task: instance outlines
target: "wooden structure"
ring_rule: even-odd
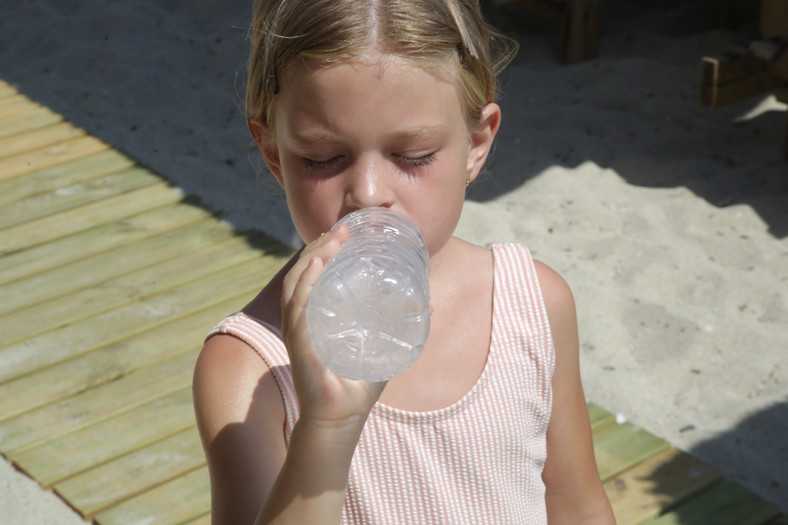
[[[210,500],[208,476],[194,420],[191,393],[192,369],[203,338],[215,323],[244,305],[290,255],[288,248],[261,234],[236,232],[204,207],[134,161],[0,82],[0,453],[21,470],[58,495],[87,520],[103,525],[154,523],[158,525],[209,524]],[[738,485],[726,482],[713,469],[655,436],[628,423],[619,424],[611,413],[589,404],[597,461],[620,525],[735,525],[788,524],[774,507]]]
[[[748,49],[730,51],[719,56],[702,58],[701,73],[702,77],[700,95],[701,104],[706,107],[717,108],[757,95],[773,92],[779,101],[788,103],[788,0],[761,0],[760,13],[760,31],[762,40],[751,43]],[[788,111],[786,115],[785,152],[788,157]]]
[[[570,64],[590,59],[598,55],[599,0],[487,0],[492,5],[498,5],[514,3],[527,8],[559,23],[561,27],[559,57],[562,63]]]

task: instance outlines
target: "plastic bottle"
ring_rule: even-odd
[[[335,225],[347,224],[351,233],[338,252],[327,263],[313,289],[307,306],[306,319],[314,347],[321,360],[333,371],[348,378],[385,381],[411,366],[420,355],[428,336],[430,323],[428,278],[429,256],[424,239],[416,226],[406,217],[384,208],[366,208],[347,215]]]

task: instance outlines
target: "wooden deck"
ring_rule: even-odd
[[[18,468],[61,497],[87,519],[102,525],[209,523],[210,504],[208,478],[192,410],[191,383],[193,365],[205,334],[214,324],[246,303],[289,255],[286,247],[263,235],[237,232],[157,175],[0,81],[0,452]],[[663,525],[728,524],[733,525],[788,524],[775,508],[739,486],[722,480],[717,472],[659,438],[630,424],[617,424],[613,414],[589,404],[600,471],[621,525],[652,523]]]

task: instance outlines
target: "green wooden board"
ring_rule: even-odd
[[[720,480],[720,474],[712,468],[690,455],[672,448],[638,464],[606,482],[604,486],[619,525],[645,525],[665,511],[692,497]]]
[[[713,489],[688,502],[654,521],[652,525],[760,525],[768,523],[780,513],[777,509],[760,498],[737,484],[730,482],[726,482],[718,485]]]
[[[44,107],[33,105],[31,108],[25,111],[13,114],[7,117],[0,119],[0,138],[7,137],[56,124],[64,120],[61,116]]]
[[[0,265],[0,284],[23,278],[107,251],[130,245],[155,235],[165,233],[176,234],[177,229],[208,218],[211,213],[199,207],[180,202],[150,210],[143,210],[139,213],[118,220],[96,225],[66,236],[52,239],[48,242],[10,254],[0,254],[2,261]]]
[[[152,400],[190,386],[195,362],[200,346],[148,368],[139,369],[117,380],[86,391],[73,397],[16,416],[0,423],[0,450],[13,460],[23,450],[103,421],[116,414],[133,409]]]
[[[142,301],[160,292],[175,288],[219,270],[261,256],[258,252],[250,248],[245,239],[232,237],[223,242],[210,245],[197,251],[183,254],[155,265],[76,291],[25,308],[17,309],[0,317],[0,324],[3,328],[3,340],[0,345],[2,347],[43,334],[59,327],[72,324],[137,301]]]
[[[180,201],[183,197],[182,192],[163,182],[111,197],[57,214],[14,226],[0,231],[0,256],[22,250],[88,229],[100,224],[118,221],[143,212]]]
[[[233,312],[240,310],[249,299],[249,294],[244,294],[177,320],[173,321],[55,366],[0,384],[0,421],[7,419],[43,406],[72,396],[118,379],[140,368],[160,362],[197,345],[218,321]]]
[[[202,279],[191,282],[179,288],[171,289],[76,323],[62,326],[48,332],[0,349],[0,382],[7,381],[85,354],[100,347],[117,342],[218,303],[247,291],[251,294],[259,290],[261,275],[269,275],[273,267],[281,266],[282,260],[275,257],[266,257],[245,262],[211,274]]]
[[[594,432],[598,432],[615,424],[615,416],[610,412],[596,404],[592,403],[588,403],[587,406],[589,413],[589,418],[593,433]]]
[[[202,467],[185,475],[97,514],[94,519],[98,525],[121,525],[135,523],[156,523],[156,525],[174,525],[186,522],[204,515],[210,508],[210,485],[207,467]]]
[[[17,90],[13,88],[10,84],[0,79],[0,98],[11,96],[18,94]]]
[[[201,221],[172,232],[165,232],[146,239],[89,257],[61,265],[55,268],[0,286],[0,315],[74,292],[157,264],[214,245],[232,238],[232,230],[229,226],[213,221]]]
[[[190,521],[184,522],[184,525],[212,525],[211,519],[211,515],[212,514],[208,513],[204,515]]]
[[[0,139],[0,159],[14,155],[32,151],[86,135],[85,131],[66,122],[62,122],[54,125],[31,131],[25,132]],[[0,99],[0,114],[2,114],[2,109],[3,101]]]
[[[43,217],[49,216],[109,197],[152,185],[161,183],[161,179],[157,176],[146,170],[138,168],[131,169],[75,183],[71,185],[58,188],[52,191],[40,193],[5,205],[0,208],[0,229],[27,222]]]
[[[32,151],[28,151],[0,159],[0,180],[6,180],[93,154],[109,149],[109,145],[91,136],[84,136],[54,144]]]
[[[6,118],[13,115],[27,111],[30,111],[31,108],[40,108],[41,106],[31,101],[26,97],[11,89],[10,86],[5,85],[0,90],[0,119]]]
[[[50,192],[98,177],[131,168],[134,164],[132,160],[114,150],[109,150],[31,173],[25,176],[3,181],[0,181],[0,206],[46,192]]]
[[[83,516],[89,517],[111,505],[143,493],[151,487],[156,487],[190,472],[205,465],[206,461],[202,449],[201,441],[195,426],[185,430],[75,476],[55,485],[54,490],[73,507],[79,509]]]
[[[615,425],[602,429],[594,434],[594,449],[601,479],[605,481],[635,465],[657,454],[666,450],[670,447],[668,443],[652,434],[629,423]]]
[[[111,416],[58,437],[53,437],[38,445],[19,452],[10,456],[16,466],[36,479],[44,486],[48,488],[75,475],[86,472],[103,464],[155,443],[162,439],[190,428],[196,428],[192,403],[191,386],[186,386],[179,389]]]

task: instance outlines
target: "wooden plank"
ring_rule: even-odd
[[[248,291],[250,295],[256,293],[261,286],[261,276],[269,275],[283,265],[287,258],[276,255],[269,255],[242,263],[208,275],[202,279],[191,282],[182,287],[171,289],[77,323],[66,325],[46,333],[0,349],[0,383],[13,379],[85,354],[98,348],[106,346],[209,307]]]
[[[39,128],[50,126],[63,121],[63,117],[45,107],[37,107],[29,111],[15,114],[0,120],[0,138],[7,137]]]
[[[136,167],[131,169],[76,183],[47,192],[37,194],[0,207],[0,229],[5,228],[44,217],[57,214],[70,209],[161,182],[158,176],[142,168]]]
[[[164,183],[160,183],[108,198],[73,209],[54,216],[46,217],[11,227],[0,231],[0,256],[2,256],[92,228],[97,225],[117,221],[150,210],[180,201],[183,197],[183,192]]]
[[[598,51],[598,13],[599,9],[598,0],[567,0],[563,19],[561,39],[561,61],[565,64],[571,64],[597,57]]]
[[[19,114],[33,111],[42,107],[41,105],[30,100],[29,98],[14,91],[13,94],[6,96],[0,97],[0,120]]]
[[[55,485],[54,491],[80,512],[84,517],[89,518],[99,511],[177,478],[206,464],[199,435],[195,426],[186,430],[85,472]]]
[[[185,522],[184,525],[212,525],[212,518],[210,513],[207,513],[202,516],[190,521]]]
[[[6,82],[0,79],[0,98],[16,95],[18,93],[16,89]]]
[[[774,507],[739,485],[731,482],[727,482],[718,485],[711,490],[688,502],[654,521],[652,525],[762,525],[779,515],[779,511]]]
[[[68,324],[72,324],[102,313],[117,309],[136,301],[143,301],[160,293],[180,286],[232,265],[259,258],[261,254],[250,247],[244,238],[230,238],[223,242],[211,245],[194,252],[188,252],[146,268],[79,290],[24,308],[14,309],[0,317],[0,325],[3,335],[0,348],[31,338]]]
[[[180,202],[126,217],[116,221],[104,223],[64,237],[54,238],[47,243],[0,257],[0,284],[20,279],[110,250],[114,250],[159,234],[171,232],[175,234],[177,229],[208,218],[210,212],[198,206],[190,205]]]
[[[0,423],[0,450],[13,461],[17,460],[18,454],[26,449],[39,445],[110,418],[190,385],[199,346],[153,366],[137,370],[118,380],[84,392],[71,398],[24,413]]]
[[[0,159],[0,180],[6,180],[66,162],[90,155],[109,149],[109,145],[92,136],[85,136],[63,141],[46,147],[5,157]]]
[[[721,476],[718,472],[696,458],[677,449],[672,448],[651,458],[608,480],[604,485],[618,523],[622,525],[640,525],[648,523],[665,511],[689,499],[720,480]]]
[[[194,414],[191,387],[187,386],[93,424],[89,425],[14,454],[11,459],[18,468],[37,480],[43,487],[48,488],[69,478],[150,445],[166,437],[196,426]]]
[[[594,450],[601,478],[603,482],[623,472],[637,464],[666,450],[670,447],[668,443],[652,434],[629,423],[623,423],[602,430],[594,434]]]
[[[195,251],[226,241],[232,237],[232,227],[218,221],[206,220],[189,225],[174,231],[161,233],[143,240],[72,262],[63,264],[47,271],[0,286],[0,315],[25,308],[40,302],[53,299],[174,258]]]
[[[701,64],[702,79],[701,84],[701,105],[711,108],[718,108],[752,96],[770,91],[780,86],[782,82],[770,72],[768,61],[756,57],[750,53],[730,54],[722,58],[714,57],[703,57]]]
[[[62,122],[55,125],[0,139],[0,159],[14,155],[32,151],[38,149],[47,147],[57,143],[74,139],[86,135],[85,131],[67,122]],[[0,106],[2,106],[2,101],[0,101]]]
[[[156,523],[156,525],[173,525],[182,523],[203,515],[210,509],[210,485],[207,467],[202,467],[186,475],[110,508],[96,515],[94,519],[98,525],[123,525],[135,523]]]
[[[131,168],[135,164],[132,160],[115,150],[110,149],[99,153],[61,164],[20,177],[0,182],[0,206],[13,202],[41,193],[52,191],[108,174]]]
[[[616,420],[615,416],[610,412],[600,406],[593,403],[588,403],[587,405],[592,432],[596,433],[615,424]]]
[[[240,310],[249,299],[249,294],[243,294],[187,316],[58,365],[0,384],[0,421],[83,392],[87,390],[118,379],[138,369],[170,358],[192,347],[203,339],[213,326],[230,313]]]

